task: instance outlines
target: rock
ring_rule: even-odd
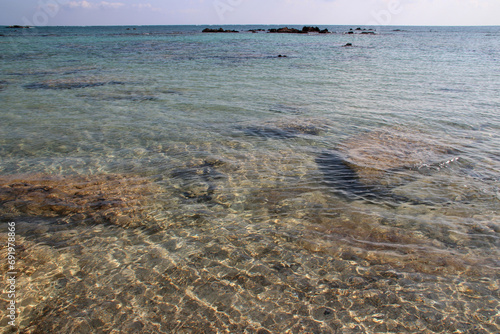
[[[351,43],[347,43],[342,47],[351,47],[354,45]]]
[[[6,27],[9,29],[28,29],[32,27],[28,26],[14,25],[13,25],[9,26]]]
[[[95,81],[91,79],[81,78],[79,80],[75,79],[59,80],[49,80],[41,82],[37,82],[29,84],[22,86],[26,89],[51,89],[55,90],[72,89],[85,88],[102,86],[107,85],[122,85],[126,83],[119,81]]]
[[[340,152],[345,156],[346,160],[357,173],[362,181],[367,184],[377,184],[388,171],[400,168],[409,168],[424,163],[430,164],[437,161],[441,161],[451,153],[449,147],[439,144],[431,137],[423,133],[404,128],[395,127],[372,131],[355,136],[340,144]]]
[[[178,183],[178,189],[181,191],[180,196],[185,199],[193,200],[199,203],[213,201],[214,193],[220,180],[224,179],[227,177],[216,169],[227,164],[227,162],[221,158],[212,156],[208,156],[203,162],[192,165],[185,168],[181,168],[174,170],[171,174],[171,178]]]
[[[222,28],[216,29],[206,28],[201,32],[206,33],[237,33],[240,31],[232,30],[225,30]]]
[[[371,35],[375,35],[375,31],[372,29],[363,29],[359,27],[353,30],[352,28],[344,34],[358,34]]]
[[[288,56],[279,54],[278,57],[279,58],[286,57]]]
[[[82,176],[59,176],[38,174],[36,175],[18,175],[0,176],[0,214],[7,217],[26,216],[34,216],[51,217],[66,222],[74,222],[78,223],[84,221],[105,222],[126,227],[143,226],[146,215],[147,199],[149,195],[163,191],[149,179],[139,177],[114,174],[106,175]],[[122,225],[125,220],[126,226]],[[124,221],[122,217],[127,217]]]
[[[328,29],[320,30],[320,28],[318,27],[314,27],[304,26],[301,30],[294,28],[290,28],[286,27],[275,29],[269,29],[268,32],[271,33],[292,33],[298,34],[319,33],[329,33]]]
[[[294,28],[282,27],[284,28],[274,29],[270,29],[269,32],[272,33],[296,33],[300,34],[301,33],[305,33],[302,31]]]
[[[320,32],[320,29],[317,27],[312,27],[305,26],[302,28],[302,32],[304,33],[315,32]]]

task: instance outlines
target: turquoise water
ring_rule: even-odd
[[[444,332],[491,333],[500,331],[499,261],[500,229],[500,27],[381,27],[375,35],[343,34],[352,27],[327,27],[333,34],[276,34],[244,32],[260,26],[224,27],[243,31],[237,34],[205,34],[200,26],[173,27],[66,27],[0,31],[0,98],[2,102],[0,129],[0,223],[2,243],[7,239],[7,221],[17,222],[18,324],[22,332],[169,333],[307,333]]]

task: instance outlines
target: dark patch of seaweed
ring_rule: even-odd
[[[76,89],[93,87],[97,87],[107,85],[122,85],[126,83],[118,81],[110,81],[108,82],[38,82],[24,85],[23,87],[30,90],[37,89],[44,89],[61,90]]]
[[[316,162],[320,171],[323,175],[323,182],[327,185],[338,195],[351,201],[356,200],[363,200],[374,203],[390,205],[406,203],[413,204],[424,204],[426,203],[417,202],[402,196],[395,195],[388,189],[381,186],[368,185],[361,181],[356,171],[350,167],[348,163],[337,153],[333,151],[322,151],[316,158]]]
[[[266,126],[259,126],[237,127],[237,129],[243,131],[244,134],[249,136],[258,137],[269,139],[288,139],[295,138],[301,135],[311,135],[315,136],[320,134],[321,129],[312,125],[296,123],[291,123],[289,124],[284,124],[280,127]]]
[[[297,134],[289,130],[285,129],[275,128],[271,127],[253,126],[247,127],[239,127],[238,129],[242,131],[249,136],[260,137],[268,139],[285,139],[296,138]]]

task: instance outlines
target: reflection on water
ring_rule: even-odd
[[[354,43],[369,45],[344,51],[345,35],[279,37],[262,34],[223,36],[189,33],[182,34],[122,35],[117,27],[108,29],[121,39],[120,44],[108,44],[111,35],[64,34],[44,44],[20,45],[27,65],[12,65],[0,74],[0,90],[6,106],[0,125],[0,242],[7,242],[7,222],[16,221],[17,301],[20,331],[26,333],[362,333],[392,332],[491,333],[500,332],[500,256],[499,173],[498,98],[496,81],[484,79],[490,64],[465,67],[459,62],[441,64],[454,69],[446,74],[475,72],[462,98],[452,97],[456,85],[437,80],[426,50],[428,39],[405,34],[424,49],[411,50],[416,63],[408,62],[395,45],[400,45],[400,34],[382,35]],[[56,48],[63,50],[57,63],[37,63]],[[267,55],[291,54],[278,62]],[[95,52],[90,58],[80,58],[83,49]],[[9,301],[1,295],[0,308],[5,309]],[[398,71],[397,83],[387,79]],[[2,278],[8,269],[4,263],[0,267]],[[137,50],[150,52],[150,57],[140,56]],[[476,85],[482,87],[482,94],[474,95]],[[386,58],[397,59],[387,68]],[[77,66],[69,66],[70,60],[80,60]],[[2,247],[0,257],[5,259],[7,250]],[[428,86],[440,88],[429,94]],[[303,61],[308,54],[315,62]]]

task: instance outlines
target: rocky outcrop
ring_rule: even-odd
[[[263,29],[250,29],[249,32],[256,33],[260,32],[264,32],[267,30]]]
[[[370,28],[371,29],[361,28],[360,27],[353,29],[352,28],[348,31],[344,33],[346,34],[354,34],[371,35],[376,35],[375,30]]]
[[[276,29],[269,29],[268,32],[271,33],[293,33],[297,34],[318,33],[329,33],[328,29],[324,29],[322,30],[321,31],[319,27],[316,27],[304,26],[301,30],[294,28],[285,27]]]
[[[14,25],[13,25],[9,26],[6,27],[9,29],[28,29],[32,27],[28,26]]]
[[[299,30],[294,28],[282,27],[284,28],[273,29],[269,29],[268,32],[271,33],[305,33],[301,30]]]
[[[216,29],[206,28],[201,32],[206,33],[237,33],[240,31],[232,30],[225,30],[222,28]]]

